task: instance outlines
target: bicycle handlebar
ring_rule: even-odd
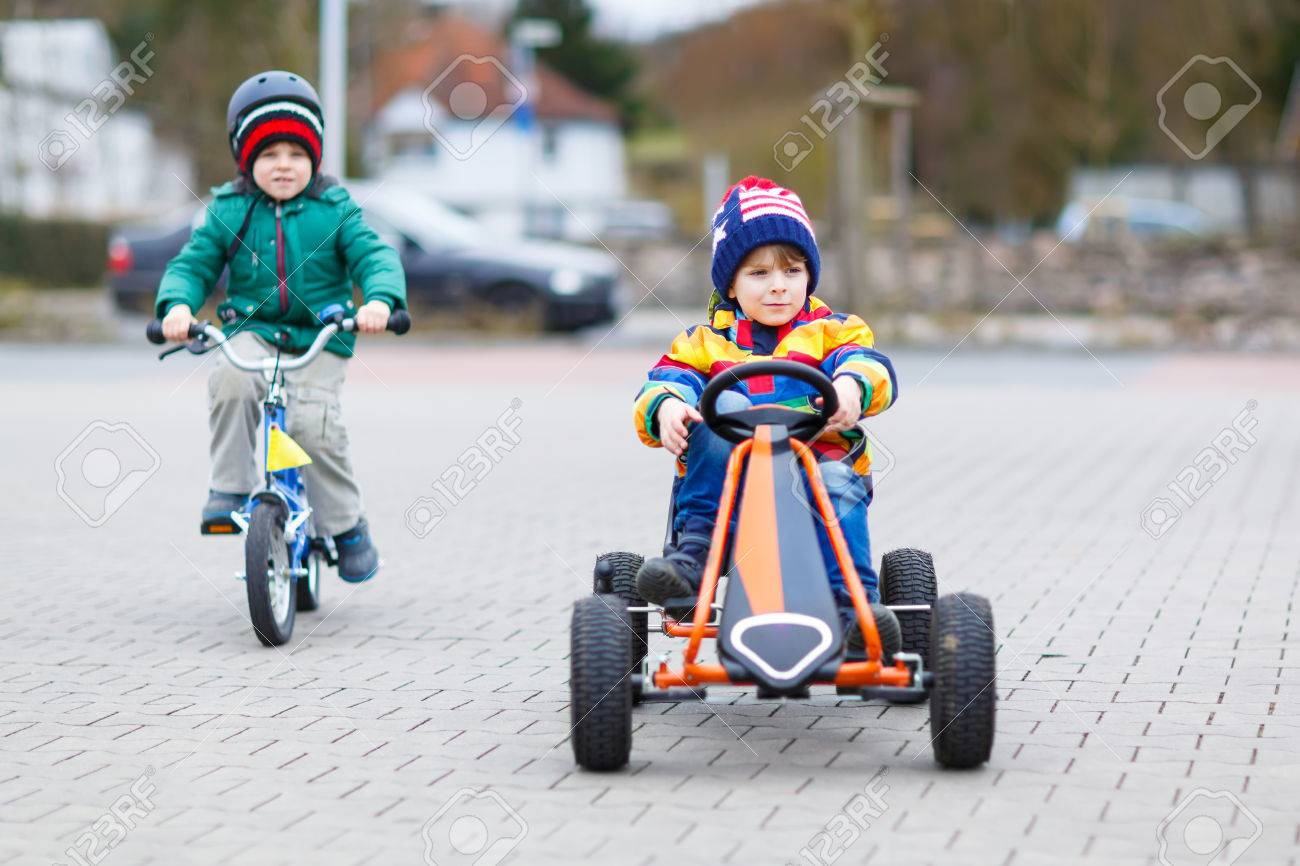
[[[187,337],[216,346],[224,353],[232,365],[239,369],[251,372],[267,372],[276,368],[286,371],[302,368],[313,361],[317,357],[331,337],[341,331],[350,332],[355,330],[355,318],[345,318],[339,313],[331,317],[317,335],[310,347],[302,355],[288,359],[265,358],[252,361],[239,356],[231,346],[229,340],[221,330],[207,321],[196,322],[190,325]],[[386,329],[398,335],[406,333],[411,325],[409,313],[404,309],[391,312]],[[153,344],[160,345],[166,342],[162,329],[162,320],[154,319],[147,324],[146,337]]]

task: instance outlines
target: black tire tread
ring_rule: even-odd
[[[576,762],[585,769],[597,771],[616,770],[626,765],[630,757],[632,734],[632,685],[629,667],[628,615],[619,598],[611,593],[580,598],[575,604],[571,621],[571,670],[570,674],[572,745]]]
[[[305,562],[310,568],[311,560],[315,561],[318,572],[317,590],[314,595],[311,591],[309,582],[306,576],[295,580],[295,604],[298,612],[310,612],[319,609],[321,600],[321,587],[319,576],[324,567],[324,556],[315,550],[309,550]]]
[[[284,544],[283,532],[274,532],[274,524],[278,521],[282,529],[286,517],[283,507],[274,502],[262,501],[255,504],[250,515],[248,534],[245,539],[245,582],[251,620],[255,634],[264,646],[280,646],[287,642],[292,634],[297,605],[290,603],[283,629],[274,619],[266,580],[254,577],[265,571],[271,544]]]
[[[931,733],[936,761],[945,767],[964,769],[978,766],[989,760],[994,737],[996,709],[996,641],[991,607],[987,599],[973,593],[963,592],[937,598],[932,614],[933,654],[933,686],[930,696]]]
[[[619,597],[626,607],[637,607],[646,605],[636,588],[636,576],[644,560],[644,556],[629,552],[616,551],[604,554],[597,559],[597,573],[603,572],[609,583],[608,589],[595,589],[596,592],[611,592]],[[633,666],[639,666],[648,652],[648,613],[629,613],[631,662]]]
[[[881,575],[882,599],[886,605],[934,605],[937,595],[937,578],[931,553],[918,549],[903,548],[887,552],[882,559]],[[902,634],[904,651],[918,653],[928,668],[931,663],[931,612],[897,612]]]

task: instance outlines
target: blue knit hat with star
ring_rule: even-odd
[[[809,272],[808,293],[812,294],[818,282],[820,259],[811,221],[797,194],[768,179],[750,175],[727,190],[713,220],[713,251],[711,275],[716,297],[725,299],[736,271],[747,255],[757,247],[770,244],[789,244],[801,250],[806,259]]]

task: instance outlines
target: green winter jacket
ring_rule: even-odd
[[[276,260],[277,204],[248,181],[238,180],[213,189],[206,216],[179,254],[169,262],[158,290],[155,313],[161,318],[174,305],[184,303],[197,312],[210,294],[226,264],[226,256],[251,206],[253,210],[246,232],[231,257],[226,301],[217,308],[226,334],[246,329],[289,351],[298,353],[308,348],[322,326],[315,315],[330,304],[342,304],[351,312],[354,283],[360,286],[364,302],[380,299],[395,310],[406,306],[405,276],[397,253],[366,224],[357,205],[344,188],[318,176],[303,193],[279,206],[280,229],[284,240],[284,264]],[[329,341],[326,349],[347,358],[352,354],[355,336],[346,332]],[[286,292],[280,292],[278,274],[281,266],[286,277]]]

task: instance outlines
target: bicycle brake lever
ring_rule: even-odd
[[[158,355],[158,359],[161,361],[167,357],[188,347],[186,346],[188,345],[182,344],[170,348],[163,351]]]

